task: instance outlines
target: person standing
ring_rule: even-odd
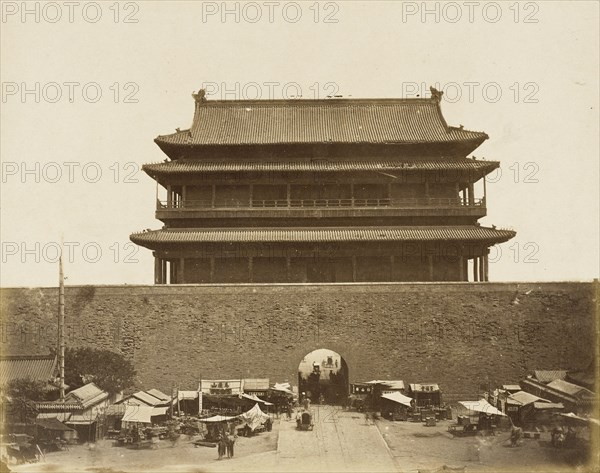
[[[218,460],[221,460],[222,458],[225,454],[227,447],[227,440],[225,436],[224,432],[221,432],[219,436],[218,443]]]
[[[234,455],[234,448],[236,439],[236,435],[234,434],[229,434],[227,437],[227,452],[228,458],[232,458]]]

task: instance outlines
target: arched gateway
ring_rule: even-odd
[[[298,367],[298,378],[299,394],[308,396],[313,403],[343,404],[347,398],[348,392],[348,367],[342,356],[333,350],[322,348],[311,351],[301,361]]]

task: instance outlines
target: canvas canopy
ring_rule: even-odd
[[[242,397],[253,401],[262,403],[267,406],[272,405],[274,404],[267,401],[261,399],[257,396],[253,394],[247,395],[249,394],[242,394]]]
[[[165,415],[168,409],[167,407],[155,407],[147,406],[127,405],[125,412],[122,419],[123,422],[129,422],[150,423],[152,422],[151,418],[154,416]]]
[[[574,420],[584,424],[591,423],[596,425],[600,425],[600,421],[596,419],[592,418],[588,418],[580,416],[577,415],[572,412],[568,413],[561,413],[559,414],[560,416],[565,418]]]
[[[239,416],[248,426],[253,431],[260,425],[270,417],[267,414],[263,413],[259,406],[258,402],[253,408]]]
[[[199,419],[200,422],[205,422],[209,423],[216,422],[223,422],[228,421],[239,418],[239,416],[226,416],[217,415],[202,419]]]
[[[481,412],[490,415],[495,415],[506,416],[506,415],[493,406],[488,402],[484,399],[480,399],[479,401],[460,401],[459,403],[469,410],[476,412]]]
[[[279,391],[285,392],[289,394],[294,394],[292,390],[291,391],[291,387],[290,383],[275,383],[275,384],[272,389]]]
[[[411,407],[411,403],[413,399],[398,392],[395,392],[391,393],[386,393],[381,395],[381,397],[403,405],[409,407]]]

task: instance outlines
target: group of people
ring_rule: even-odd
[[[218,450],[218,459],[221,460],[226,454],[228,459],[234,457],[234,447],[237,435],[232,434],[222,431],[219,436],[219,439],[217,444]]]

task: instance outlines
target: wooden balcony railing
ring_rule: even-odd
[[[157,200],[157,210],[191,210],[214,209],[250,209],[254,208],[267,209],[300,209],[323,208],[404,208],[445,207],[478,207],[485,206],[485,198],[479,198],[469,202],[461,198],[409,198],[395,199],[384,198],[380,199],[321,199],[259,200],[255,199],[248,201],[215,199],[215,201],[207,200],[163,201]]]

